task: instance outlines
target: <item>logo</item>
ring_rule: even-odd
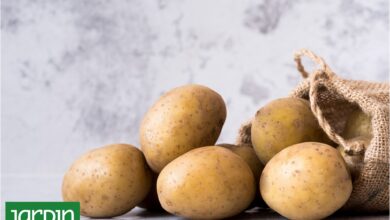
[[[80,220],[80,202],[6,202],[5,205],[6,212],[5,215],[6,220]]]

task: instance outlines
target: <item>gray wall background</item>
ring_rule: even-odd
[[[189,83],[198,83],[211,87],[224,97],[228,108],[228,117],[219,140],[223,142],[233,142],[240,124],[252,116],[260,106],[272,99],[286,96],[301,79],[294,66],[292,53],[302,47],[311,49],[325,58],[334,71],[346,78],[387,82],[389,69],[388,1],[340,0],[320,1],[299,0],[219,1],[163,1],[143,1],[139,0],[113,1],[4,0],[1,7],[2,51],[2,116],[1,168],[2,176],[2,200],[61,200],[60,189],[62,176],[73,160],[86,151],[109,143],[122,142],[138,145],[138,128],[143,115],[162,93],[174,87]]]

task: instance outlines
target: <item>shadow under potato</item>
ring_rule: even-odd
[[[150,212],[157,213],[162,213],[166,212],[162,207],[159,201],[157,191],[157,185],[156,187],[157,182],[158,174],[157,174],[153,172],[152,177],[152,185],[150,190],[147,196],[146,197],[138,206],[139,207],[146,210]]]

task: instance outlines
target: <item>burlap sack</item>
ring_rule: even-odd
[[[359,108],[371,117],[373,137],[369,145],[364,152],[364,162],[359,175],[353,182],[353,190],[350,198],[343,209],[370,212],[389,211],[389,89],[390,87],[388,83],[378,83],[363,81],[348,80],[338,77],[320,57],[307,50],[302,50],[295,54],[295,60],[297,64],[297,68],[305,79],[293,91],[289,96],[303,98],[310,101],[311,108],[319,123],[322,128],[333,141],[344,146],[345,150],[354,153],[360,153],[364,149],[360,143],[346,140],[340,135],[344,128],[347,117],[354,109]],[[237,144],[251,144],[250,129],[251,131],[251,121],[243,124],[239,132]],[[319,65],[319,68],[309,75],[305,70],[301,62],[301,56],[306,56]]]

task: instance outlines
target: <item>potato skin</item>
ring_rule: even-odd
[[[348,118],[344,129],[342,135],[345,139],[350,139],[358,137],[365,137],[370,138],[372,137],[371,118],[367,115],[362,111],[362,110],[358,109],[354,111],[353,111]]]
[[[71,165],[70,169],[66,173],[63,180],[62,189],[63,201],[76,201],[80,202],[80,214],[84,216],[101,218],[121,215],[129,211],[142,201],[149,191],[151,186],[151,171],[148,167],[141,151],[132,145],[122,144],[113,144],[90,151],[83,155]]]
[[[220,146],[230,150],[235,153],[243,159],[249,166],[250,167],[255,178],[255,182],[258,184],[259,183],[261,174],[264,168],[264,166],[258,158],[252,146],[250,145],[237,145],[229,144],[223,143],[225,144],[219,144],[216,146]],[[258,188],[257,187],[255,199],[249,207],[250,208],[260,206],[260,207],[264,207],[266,206],[261,196]]]
[[[198,85],[188,85],[176,88],[163,95],[151,108],[144,117],[140,130],[140,137],[141,147],[144,154],[149,165],[154,172],[159,173],[165,165],[177,157],[197,147],[213,145],[218,138],[226,118],[226,106],[221,96],[212,90],[204,86]]]
[[[251,145],[237,145],[222,143],[224,144],[219,144],[216,146],[220,146],[230,150],[235,153],[239,156],[248,164],[252,171],[254,175],[256,181],[257,183],[260,179],[261,173],[264,167],[264,166],[260,161]]]
[[[280,214],[290,219],[321,219],[330,215],[343,206],[350,196],[352,189],[352,183],[351,178],[344,161],[339,152],[334,148],[325,144],[313,142],[306,142],[291,146],[283,150],[276,155],[268,162],[263,171],[260,182],[260,190],[263,198],[270,207]]]
[[[224,218],[236,215],[247,208],[253,200],[255,193],[255,181],[251,170],[244,160],[229,150],[222,147],[214,146],[209,146],[192,150],[179,157],[167,165],[160,174],[157,181],[157,190],[159,199],[162,206],[165,210],[173,214],[187,218],[200,219],[213,219]]]
[[[264,165],[277,153],[283,149],[294,144],[310,141],[329,142],[325,134],[321,129],[316,119],[311,111],[309,101],[299,98],[282,98],[272,101],[257,111],[256,115],[252,123],[251,134],[252,143],[257,155]]]

